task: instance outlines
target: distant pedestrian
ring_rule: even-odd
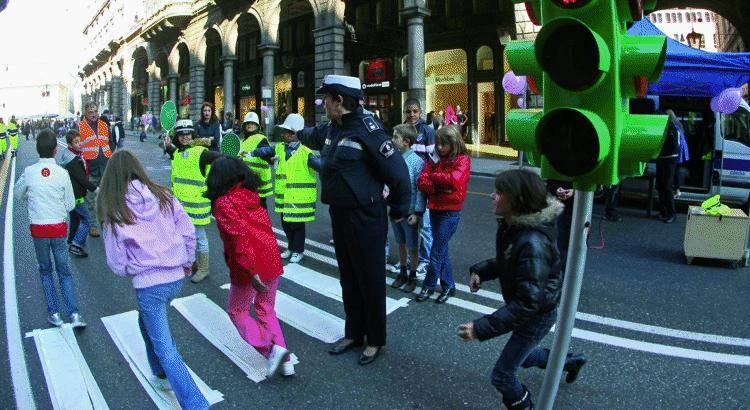
[[[430,157],[418,179],[418,187],[427,197],[427,205],[430,211],[433,240],[430,252],[430,263],[420,292],[415,301],[420,302],[428,299],[434,293],[438,277],[441,284],[441,292],[434,302],[442,304],[455,294],[455,284],[452,273],[452,266],[449,251],[449,241],[456,232],[460,219],[470,175],[470,159],[458,128],[454,125],[439,129],[436,133],[436,148]]]
[[[276,294],[283,268],[276,239],[268,213],[260,205],[260,198],[256,192],[262,183],[258,175],[237,157],[222,157],[213,164],[207,179],[208,189],[205,196],[212,201],[212,208],[224,247],[225,260],[230,272],[230,286],[227,308],[230,317],[241,336],[245,340],[267,359],[267,376],[273,376],[280,367],[284,376],[294,375],[294,369],[275,310]],[[255,317],[249,315],[251,307],[254,311]]]
[[[661,222],[670,223],[675,222],[676,214],[673,187],[673,183],[680,154],[680,146],[681,140],[680,135],[683,131],[683,127],[676,116],[673,110],[669,109],[665,111],[669,118],[667,133],[665,140],[656,162],[656,182],[659,199],[660,212],[658,218]]]
[[[85,198],[88,191],[96,194],[98,187],[89,181],[89,174],[88,165],[81,150],[81,138],[78,130],[70,129],[65,136],[68,148],[62,151],[58,157],[58,163],[68,171],[74,192],[76,206],[70,213],[70,225],[68,237],[68,249],[71,254],[81,257],[88,257],[85,248],[90,226],[91,216],[85,203]]]
[[[125,133],[125,129],[119,116],[115,116],[111,128],[110,134],[112,135],[111,148],[113,150],[119,148],[123,148],[126,134]]]
[[[505,304],[495,312],[459,326],[458,333],[462,339],[483,341],[512,332],[492,372],[492,384],[502,394],[503,402],[508,409],[522,409],[533,408],[530,391],[520,382],[517,374],[519,367],[528,368],[533,367],[546,368],[550,353],[549,349],[539,349],[538,344],[549,332],[556,319],[562,284],[562,278],[559,253],[555,244],[555,223],[564,206],[555,198],[547,194],[544,184],[539,176],[527,170],[511,170],[499,174],[495,180],[495,191],[492,196],[494,214],[500,217],[496,238],[496,253],[494,258],[473,265],[470,269],[469,287],[472,292],[478,292],[482,282],[498,279],[501,285],[502,294]],[[582,355],[568,355],[564,367],[567,383],[574,382],[587,359]]]
[[[195,138],[205,140],[209,143],[208,147],[211,151],[218,152],[220,151],[221,129],[218,118],[215,113],[215,109],[213,104],[209,102],[204,102],[201,107],[201,112],[200,117],[195,124]]]
[[[172,390],[183,409],[207,409],[209,405],[191,376],[171,336],[167,314],[170,302],[179,295],[185,276],[191,274],[196,240],[194,227],[184,210],[170,190],[151,181],[139,161],[129,150],[118,150],[112,157],[101,182],[101,189],[97,205],[97,211],[102,222],[107,264],[117,276],[131,276],[138,302],[139,327],[146,346],[146,354],[152,373],[148,380],[153,386],[162,390]]]
[[[63,324],[52,272],[57,272],[65,312],[74,327],[85,327],[86,324],[79,312],[66,246],[68,212],[72,211],[75,207],[74,191],[67,171],[55,163],[55,156],[57,148],[57,140],[52,130],[47,129],[39,133],[36,144],[38,154],[40,158],[38,162],[25,168],[21,176],[15,183],[15,194],[17,198],[27,202],[28,215],[30,222],[30,230],[33,241],[49,315],[47,321],[58,328]],[[54,258],[54,270],[52,260]]]
[[[85,118],[79,123],[79,130],[82,140],[82,149],[84,158],[87,160],[89,168],[89,178],[92,184],[98,186],[100,179],[104,172],[109,158],[112,154],[110,143],[109,129],[106,123],[98,117],[98,106],[94,103],[87,103],[85,107]],[[90,236],[95,237],[100,236],[99,225],[95,210],[96,196],[92,193],[88,193],[86,199],[86,203],[90,214],[94,216],[91,220]]]

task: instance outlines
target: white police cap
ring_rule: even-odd
[[[181,119],[176,122],[174,129],[175,135],[191,134],[194,133],[194,128],[192,120],[188,119]]]
[[[316,94],[332,93],[351,96],[359,100],[363,98],[363,93],[361,83],[358,77],[338,75],[325,75],[323,82],[322,87],[317,90]]]

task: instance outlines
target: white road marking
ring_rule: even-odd
[[[146,354],[145,344],[141,335],[138,323],[138,312],[133,310],[126,312],[101,318],[110,336],[136,376],[138,380],[156,406],[162,410],[180,409],[179,404],[172,391],[164,391],[151,384],[149,379],[152,375]],[[223,393],[212,389],[188,367],[189,372],[202,394],[211,405],[223,401]]]
[[[93,375],[82,353],[70,324],[64,324],[61,328],[37,329],[27,333],[26,337],[33,337],[44,374],[53,409],[92,409],[96,410],[109,408]]]
[[[686,340],[733,346],[750,347],[750,339],[730,336],[726,336],[682,330],[659,326],[651,325],[628,321],[592,314],[577,311],[576,316],[577,320],[628,330]],[[481,289],[473,295],[500,302],[505,302],[501,294],[494,292]],[[337,267],[336,260],[313,252],[305,251],[305,255],[312,257],[312,258],[331,265]],[[332,247],[312,240],[306,239],[306,243],[316,248],[328,251],[333,252]],[[466,293],[470,293],[469,287],[463,284],[457,283],[456,288],[461,291]],[[283,231],[275,228],[273,229],[277,233],[283,236]],[[285,242],[277,240],[280,244],[282,243],[286,246]]]
[[[10,181],[8,185],[8,191],[5,215],[3,269],[5,324],[10,370],[16,404],[18,409],[36,409],[26,363],[19,320],[15,277],[13,237],[13,224],[14,194],[16,159],[12,158],[10,164]]]

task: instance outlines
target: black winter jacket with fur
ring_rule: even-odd
[[[563,211],[563,204],[552,197],[548,197],[548,207],[537,213],[514,217],[509,225],[500,219],[496,237],[496,257],[476,264],[470,268],[470,272],[478,274],[483,282],[495,279],[500,280],[505,305],[495,312],[484,316],[474,321],[474,329],[476,337],[483,341],[514,330],[518,326],[538,316],[556,309],[560,299],[562,276],[559,253],[556,246],[556,219]]]

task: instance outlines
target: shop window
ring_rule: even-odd
[[[495,85],[493,82],[477,83],[477,125],[475,129],[477,135],[474,136],[473,143],[490,144],[496,145],[499,144],[497,136],[497,119],[496,114]]]
[[[448,106],[454,107],[461,106],[466,114],[470,115],[465,109],[469,107],[467,57],[466,52],[462,49],[454,49],[425,53],[426,94],[426,105],[425,112],[433,111],[437,113],[444,112]]]
[[[222,86],[216,86],[214,89],[214,99],[215,113],[218,118],[224,109],[224,94]]]
[[[282,122],[285,117],[291,112],[290,110],[292,106],[292,77],[290,73],[274,76],[274,88],[275,92],[274,99],[275,111],[276,109],[277,122]]]
[[[305,98],[303,97],[297,97],[297,113],[301,115],[304,119],[305,115]]]
[[[492,49],[488,46],[481,46],[477,51],[476,59],[477,61],[477,70],[483,71],[484,70],[494,70],[494,58]]]

